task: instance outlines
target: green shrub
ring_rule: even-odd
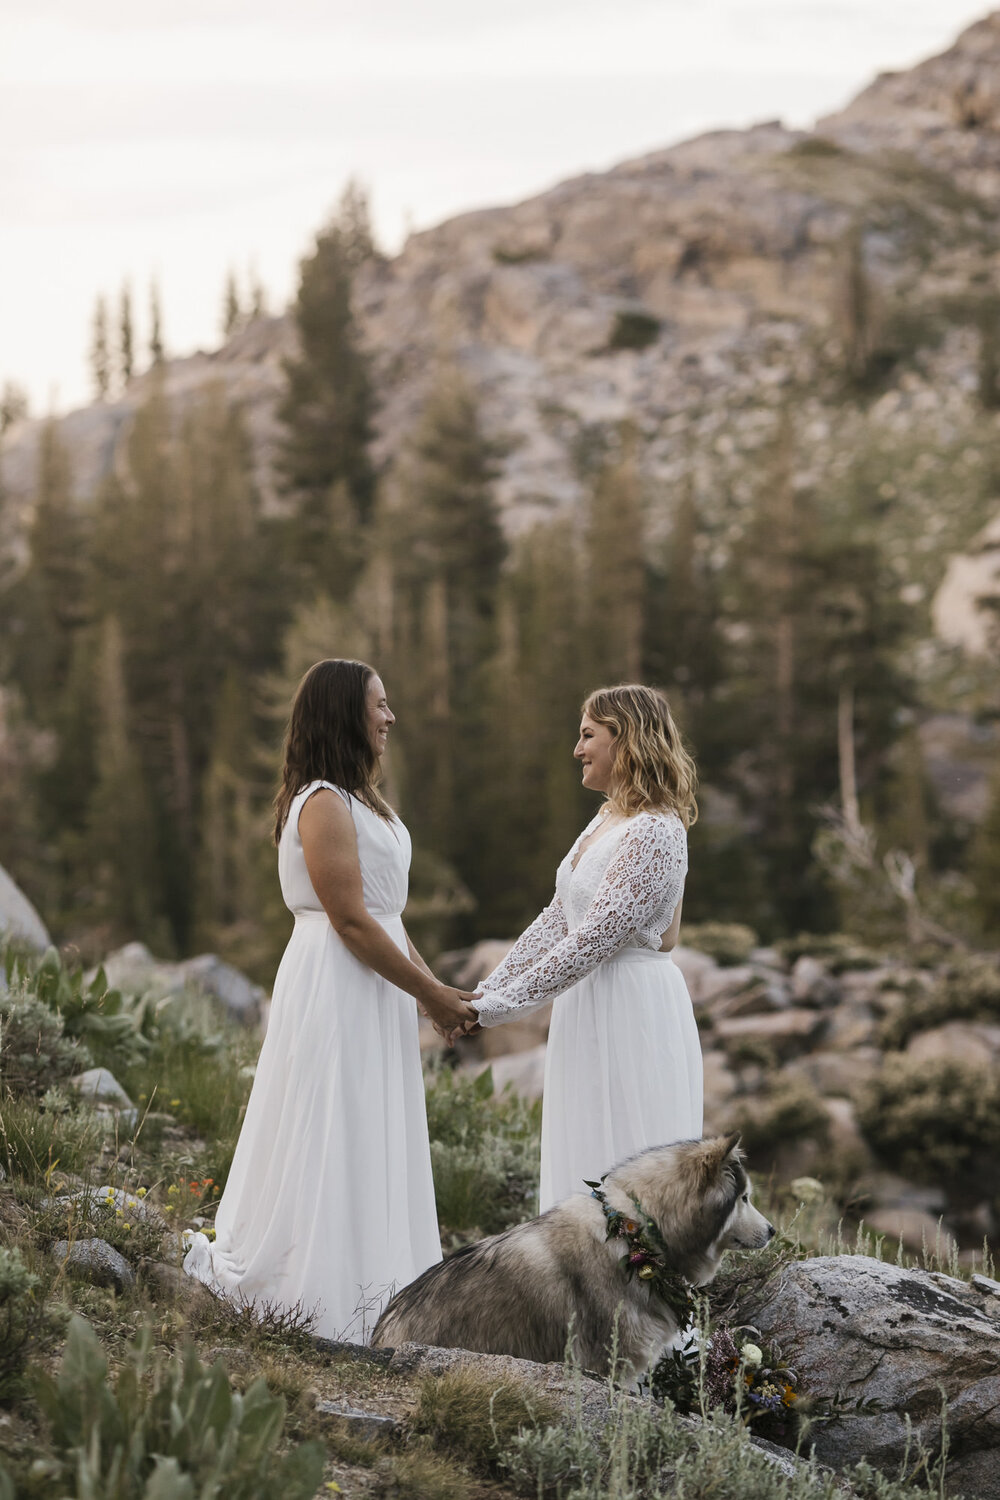
[[[858,1121],[872,1148],[886,1164],[915,1179],[974,1189],[980,1198],[996,1190],[996,1162],[1000,1149],[1000,1082],[989,1068],[946,1057],[921,1061],[904,1055],[888,1055],[881,1071],[860,1093]]]
[[[436,1448],[449,1450],[483,1473],[495,1472],[499,1455],[522,1430],[551,1424],[559,1418],[559,1408],[550,1400],[540,1397],[513,1380],[493,1379],[473,1370],[455,1370],[421,1380],[417,1408],[412,1421],[414,1431],[429,1436]]]
[[[5,1400],[18,1392],[26,1357],[44,1324],[45,1310],[40,1291],[40,1278],[28,1270],[17,1247],[9,1249],[0,1247],[0,1400]]]
[[[7,1175],[28,1184],[44,1182],[57,1164],[63,1172],[79,1172],[91,1166],[105,1133],[105,1123],[101,1116],[84,1104],[64,1110],[45,1108],[45,1101],[7,1096],[0,1110],[0,1163]]]
[[[473,1080],[444,1070],[428,1076],[426,1098],[438,1217],[444,1231],[493,1233],[532,1216],[536,1209],[540,1139],[540,1102],[528,1102],[509,1091],[495,1097],[490,1068]]]
[[[1000,1022],[1000,967],[994,959],[973,958],[954,965],[930,988],[916,984],[908,986],[904,1003],[885,1020],[880,1030],[880,1041],[886,1049],[901,1049],[914,1034],[955,1020]]]
[[[99,969],[91,981],[86,983],[82,968],[64,966],[55,948],[50,948],[36,965],[23,959],[16,962],[12,971],[16,981],[62,1019],[65,1033],[85,1045],[95,1065],[106,1067],[116,1073],[137,1063],[149,1048],[140,1028],[144,1006],[128,1006],[121,992],[109,988],[103,969]]]
[[[47,1089],[88,1067],[92,1059],[78,1040],[65,1036],[63,1018],[32,993],[22,978],[13,982],[9,991],[0,998],[0,1090],[19,1095],[41,1095]]]
[[[660,334],[661,320],[639,309],[623,309],[616,312],[614,326],[608,340],[608,350],[643,350],[655,342]]]
[[[757,1171],[773,1163],[785,1147],[794,1146],[803,1140],[811,1140],[825,1146],[829,1139],[829,1118],[814,1090],[802,1082],[778,1083],[765,1097],[753,1100],[733,1121],[733,1128],[740,1129],[743,1146],[748,1155],[751,1167]]]
[[[40,1373],[35,1380],[36,1397],[50,1424],[54,1481],[80,1495],[99,1495],[105,1500],[188,1500],[199,1494],[223,1500],[311,1500],[322,1476],[325,1455],[320,1443],[306,1443],[282,1457],[277,1456],[285,1415],[284,1399],[270,1395],[264,1380],[256,1380],[242,1396],[232,1390],[223,1363],[204,1367],[192,1345],[173,1358],[154,1352],[151,1331],[143,1329],[129,1346],[125,1364],[113,1382],[95,1333],[82,1318],[71,1319],[63,1364],[55,1379]]]
[[[878,967],[884,960],[877,952],[844,933],[830,933],[820,934],[800,933],[796,937],[781,940],[774,945],[790,965],[802,956],[810,956],[824,963],[830,972],[835,975],[855,970],[866,970]]]
[[[723,966],[733,966],[745,963],[759,943],[758,935],[750,926],[734,923],[706,922],[697,924],[685,924],[682,929],[681,940],[683,944],[707,955]]]

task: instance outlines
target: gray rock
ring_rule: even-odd
[[[112,1285],[120,1292],[132,1286],[135,1281],[135,1274],[126,1259],[108,1243],[98,1237],[70,1242],[63,1240],[55,1242],[51,1248],[51,1253],[58,1262],[79,1272],[92,1282],[99,1285]]]
[[[976,1290],[981,1292],[985,1295],[1000,1299],[1000,1282],[981,1274],[972,1274],[971,1283]]]
[[[497,1094],[509,1085],[513,1092],[526,1099],[533,1100],[542,1097],[545,1065],[546,1045],[542,1043],[522,1051],[495,1058],[489,1063]],[[462,1071],[478,1074],[482,1071],[482,1063],[464,1064]]]
[[[758,1329],[766,1342],[779,1345],[783,1357],[796,1372],[801,1390],[833,1409],[833,1416],[813,1427],[810,1436],[820,1460],[840,1469],[865,1457],[886,1471],[897,1472],[908,1442],[907,1417],[918,1440],[932,1450],[939,1440],[942,1391],[948,1404],[949,1481],[955,1492],[983,1500],[1000,1500],[1000,1307],[991,1317],[975,1289],[951,1277],[898,1267],[868,1257],[840,1256],[815,1258],[793,1264],[744,1299],[736,1315]]]
[[[116,1211],[120,1209],[125,1217],[134,1222],[150,1223],[163,1230],[167,1228],[166,1221],[155,1206],[145,1197],[140,1198],[136,1194],[108,1186],[87,1187],[52,1198],[44,1198],[39,1207],[68,1206],[78,1202],[83,1217],[91,1217],[92,1208],[109,1206]]]
[[[327,1400],[316,1401],[315,1410],[321,1414],[337,1418],[351,1435],[363,1441],[368,1441],[394,1437],[401,1429],[401,1424],[395,1419],[389,1416],[368,1412]]]
[[[716,1023],[714,1037],[728,1052],[748,1043],[769,1047],[780,1057],[793,1056],[808,1049],[824,1029],[824,1018],[814,1010],[796,1007],[778,1013],[723,1019]]]
[[[86,1070],[70,1080],[70,1086],[77,1090],[83,1098],[110,1104],[121,1110],[130,1110],[134,1111],[135,1107],[127,1094],[108,1069],[101,1067]]]
[[[258,1025],[267,998],[265,989],[253,983],[232,966],[212,954],[204,954],[176,963],[157,960],[143,943],[133,942],[108,955],[103,966],[109,985],[130,994],[152,994],[160,998],[178,995],[188,989],[216,999],[232,1017],[247,1025]]]
[[[958,1249],[957,1240],[941,1219],[918,1207],[884,1207],[868,1212],[864,1217],[865,1226],[876,1234],[885,1237],[887,1254],[901,1242],[905,1250],[918,1254],[926,1248],[943,1258]]]
[[[708,955],[679,943],[672,951],[672,960],[681,972],[694,1004],[699,1005],[713,989],[714,977],[720,970],[720,966]]]
[[[43,921],[33,905],[6,871],[0,865],[0,937],[18,942],[39,953],[51,946],[51,939]]]
[[[182,983],[212,996],[220,1002],[231,1016],[247,1025],[256,1024],[260,1018],[262,1004],[266,998],[266,991],[260,986],[253,983],[234,967],[212,954],[203,954],[177,964],[176,969]]]
[[[906,1053],[919,1060],[931,1060],[946,1057],[975,1066],[993,1066],[1000,1058],[1000,1026],[993,1024],[953,1021],[917,1034],[911,1038],[906,1048]]]
[[[839,986],[819,960],[804,953],[797,960],[793,967],[791,977],[791,992],[793,1001],[798,1004],[805,1004],[821,1007],[835,1004],[839,996]]]

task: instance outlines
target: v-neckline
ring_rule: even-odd
[[[571,859],[571,873],[576,871],[585,856],[602,841],[610,836],[612,829],[621,828],[629,819],[621,819],[617,822],[612,824],[608,831],[599,834],[583,846],[583,840],[588,837],[587,828],[579,835]]]

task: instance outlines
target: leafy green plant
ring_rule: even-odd
[[[130,1007],[120,991],[110,988],[102,967],[88,983],[81,968],[65,966],[55,948],[49,948],[37,964],[23,959],[15,962],[13,973],[16,981],[62,1019],[65,1034],[84,1043],[95,1065],[108,1067],[112,1072],[135,1065],[149,1049],[140,1027],[143,1010],[142,1005]]]
[[[527,1102],[511,1092],[495,1095],[490,1068],[473,1079],[442,1070],[429,1076],[426,1090],[427,1108],[438,1217],[445,1231],[493,1233],[532,1216],[536,1203],[540,1124],[540,1102]]]
[[[899,1054],[886,1057],[882,1070],[860,1093],[858,1121],[874,1151],[890,1166],[915,1179],[950,1185],[955,1191],[974,1190],[979,1199],[997,1186],[996,1160],[1000,1150],[1000,1082],[991,1069],[946,1057],[922,1060]]]
[[[278,1457],[285,1414],[284,1399],[271,1395],[263,1379],[255,1381],[242,1395],[233,1391],[222,1362],[206,1368],[191,1345],[174,1358],[154,1352],[151,1331],[143,1328],[128,1348],[126,1361],[113,1382],[95,1333],[81,1317],[71,1319],[62,1365],[55,1379],[41,1372],[35,1379],[36,1397],[50,1424],[54,1459],[52,1479],[65,1486],[75,1485],[77,1495],[98,1495],[107,1500],[193,1500],[194,1496],[224,1500],[267,1500],[278,1494],[285,1500],[311,1500],[322,1475],[325,1454],[319,1443],[306,1443]]]
[[[0,1247],[0,1401],[19,1391],[26,1356],[46,1321],[44,1304],[40,1291],[40,1278],[28,1269],[19,1250],[15,1247],[10,1249]]]

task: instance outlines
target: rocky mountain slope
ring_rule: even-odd
[[[797,459],[805,477],[834,471],[840,451],[884,440],[892,467],[905,470],[911,437],[938,449],[945,464],[975,421],[977,338],[959,315],[936,339],[913,333],[915,358],[893,371],[876,403],[847,416],[830,391],[828,367],[837,360],[838,314],[852,234],[860,237],[862,261],[881,305],[897,316],[973,297],[996,275],[1000,171],[1000,11],[966,30],[949,50],[905,73],[881,76],[845,110],[800,133],[773,122],[742,131],[717,132],[564,184],[518,205],[465,214],[411,238],[397,258],[372,262],[358,278],[357,307],[380,389],[377,460],[390,467],[440,366],[457,362],[478,388],[485,425],[506,447],[497,493],[511,534],[578,506],[584,491],[586,455],[626,417],[641,432],[651,541],[666,533],[679,484],[691,476],[709,518],[719,495],[740,495],[792,386],[810,394],[800,410]],[[274,408],[293,335],[287,318],[258,319],[218,351],[169,362],[167,388],[180,405],[215,379],[246,406],[265,493],[275,503],[269,463],[275,437]],[[994,588],[996,546],[973,541],[988,516],[957,491],[949,518],[935,520],[934,564],[915,586],[937,591],[948,555],[975,552],[955,564],[934,619],[939,634],[975,648],[984,644],[974,598]],[[149,375],[135,379],[121,399],[72,413],[61,422],[83,497],[116,462],[123,431],[148,389]],[[17,553],[32,495],[38,423],[24,423],[7,437],[3,465],[2,544]],[[898,486],[911,530],[920,530],[941,501],[904,475]]]

